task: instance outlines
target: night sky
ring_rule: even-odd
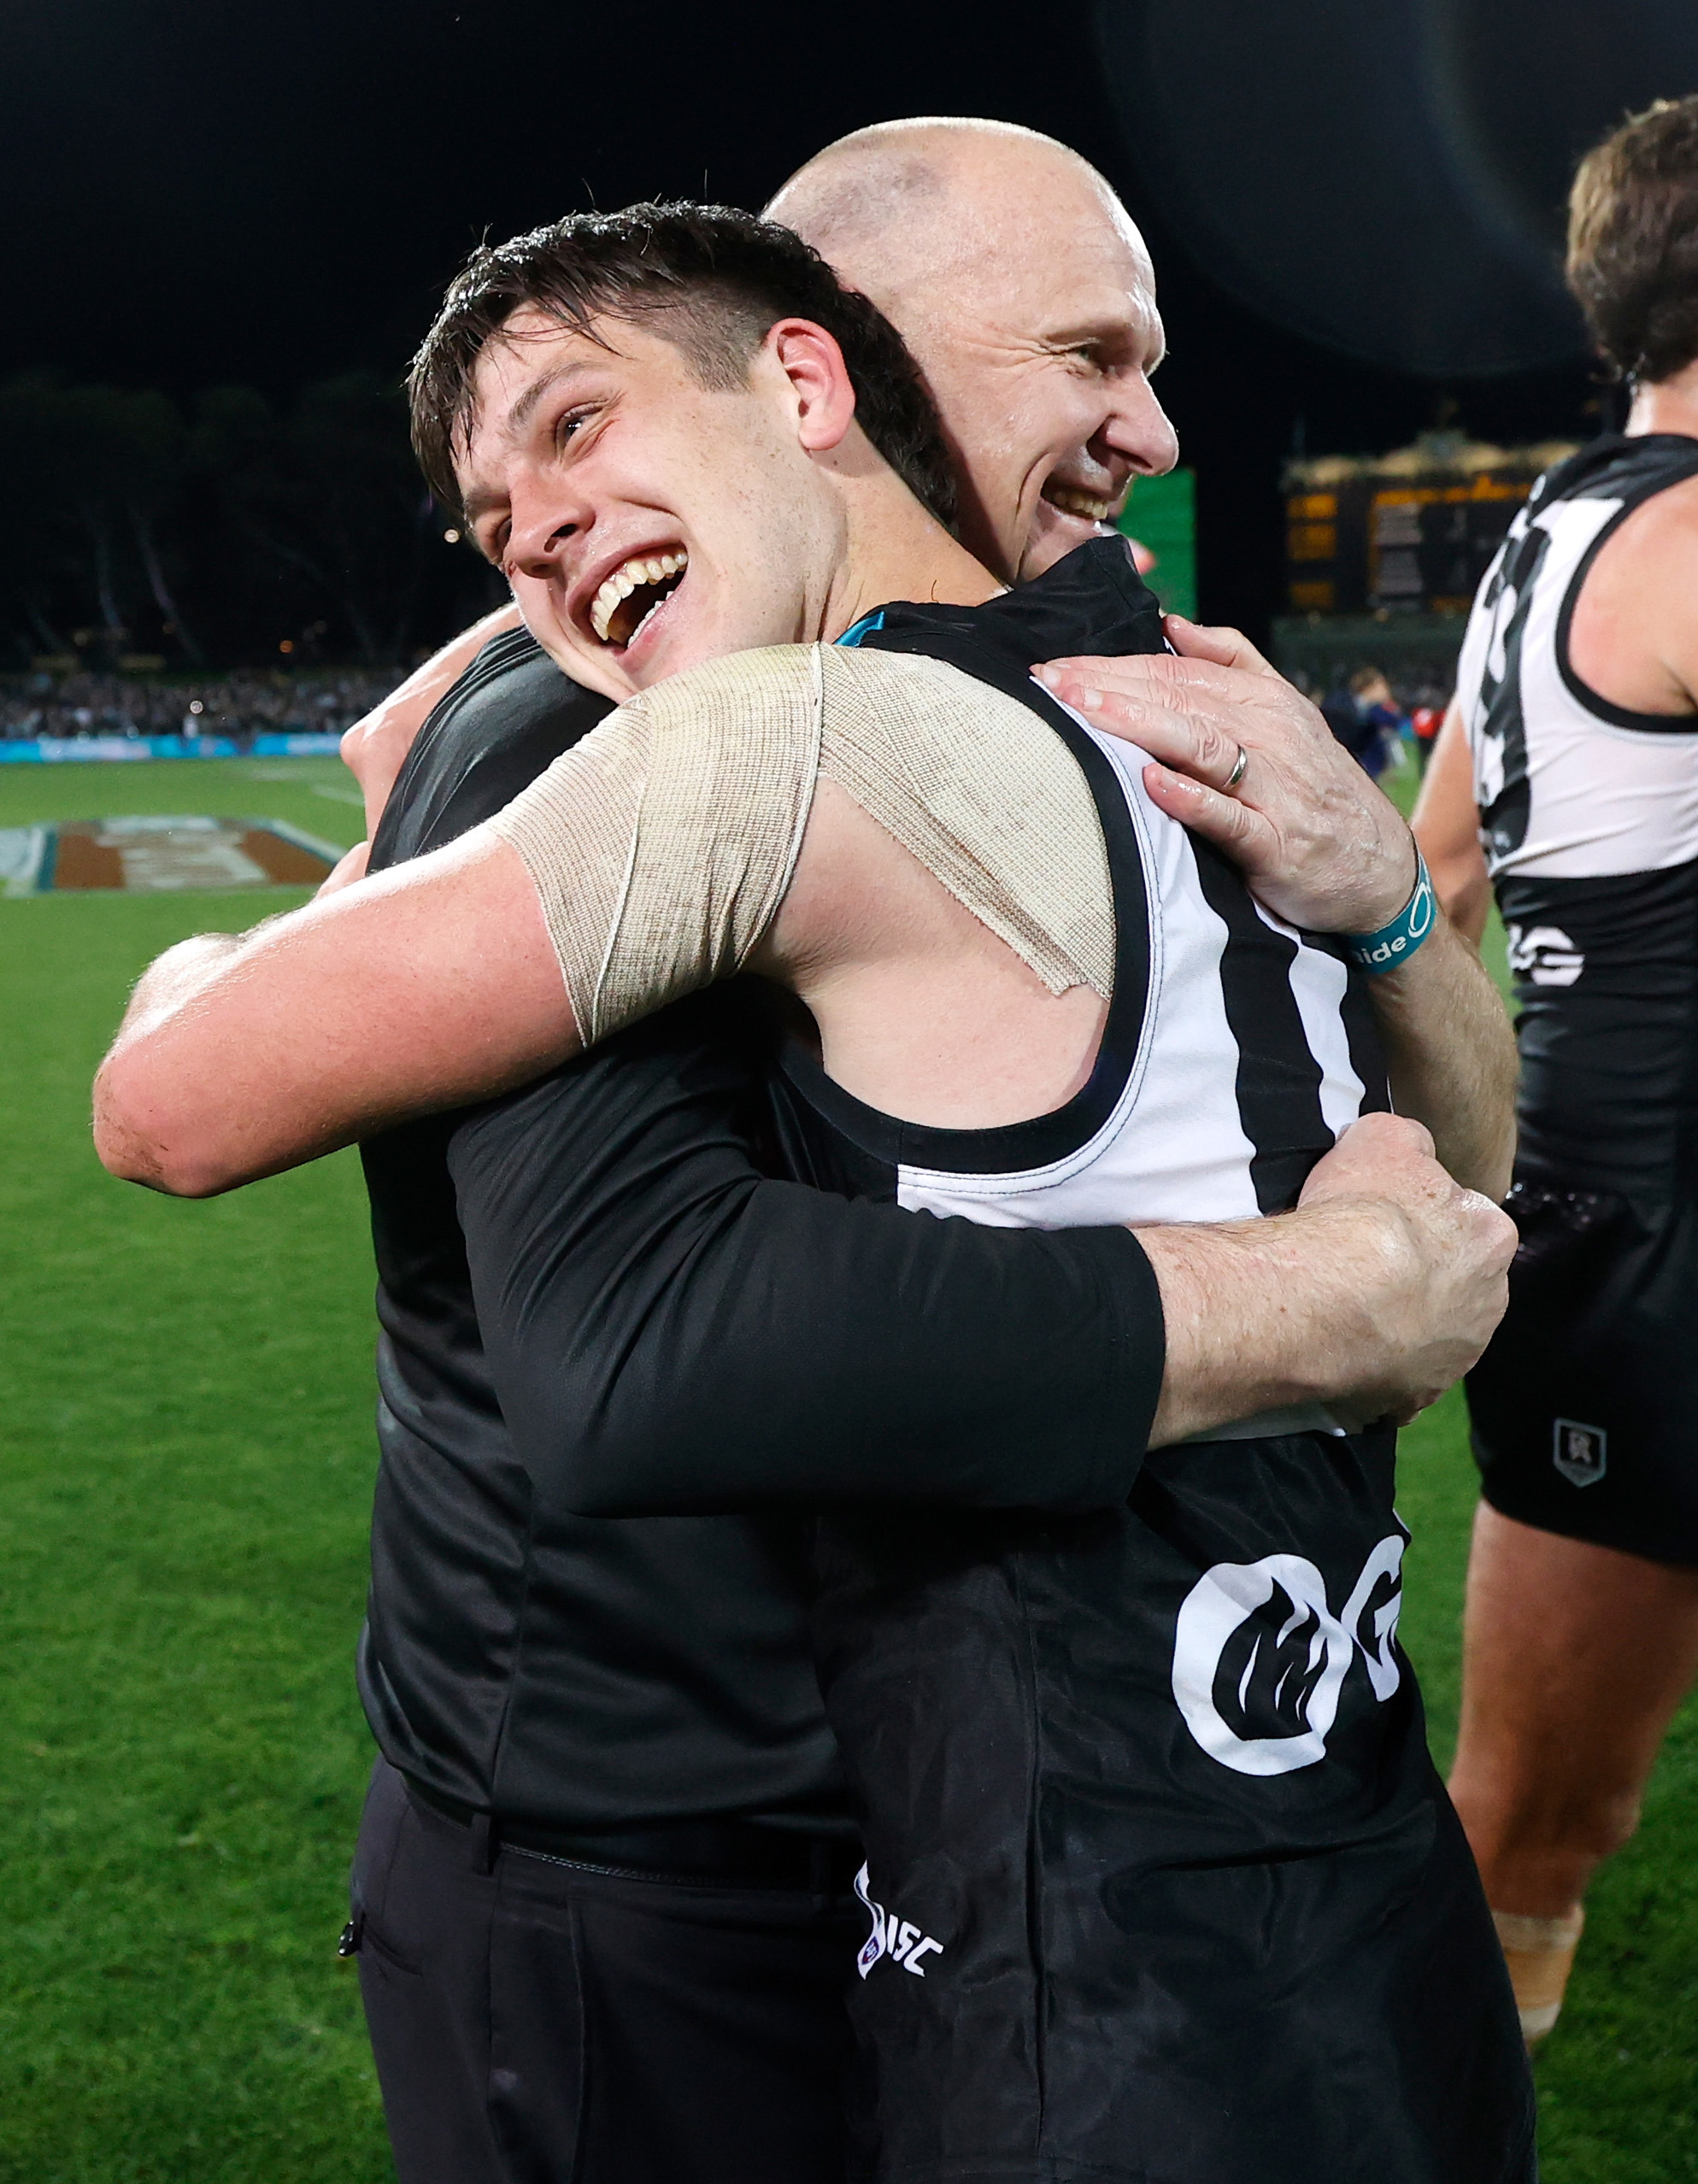
[[[1111,112],[1084,0],[1034,9],[937,4],[719,9],[658,0],[590,7],[521,0],[15,0],[0,38],[6,120],[0,135],[1,373],[47,366],[75,379],[190,393],[219,381],[247,381],[285,397],[305,380],[364,365],[398,372],[455,264],[485,232],[498,238],[569,210],[677,193],[756,206],[803,158],[843,131],[906,113],[979,114],[1032,125],[1076,145],[1120,186],[1152,243],[1171,348],[1160,385],[1199,477],[1202,611],[1260,630],[1280,585],[1278,467],[1299,430],[1311,451],[1388,448],[1432,421],[1443,387],[1350,362],[1287,335],[1231,302],[1160,218]],[[1456,388],[1461,424],[1485,437],[1518,440],[1583,429],[1589,374],[1575,367]]]

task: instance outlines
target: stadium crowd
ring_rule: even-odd
[[[341,732],[377,704],[391,687],[392,678],[346,672],[293,675],[239,672],[209,679],[158,681],[101,673],[16,676],[0,686],[0,737],[9,741],[120,736],[221,735],[242,740],[258,733]]]

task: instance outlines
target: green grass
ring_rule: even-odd
[[[351,1687],[373,1459],[369,1252],[357,1169],[349,1155],[205,1206],[178,1205],[109,1181],[87,1148],[86,1083],[132,978],[156,950],[195,928],[239,925],[294,897],[80,895],[0,905],[0,1544],[9,1579],[0,1596],[7,1699],[0,1734],[0,2184],[373,2184],[390,2174],[352,1971],[332,1955],[369,1749]],[[1601,1880],[1568,2011],[1540,2062],[1547,2184],[1663,2184],[1698,2177],[1698,1717],[1688,1709],[1664,1754],[1639,1839]],[[139,810],[282,817],[333,841],[355,839],[360,819],[333,760],[0,769],[0,825]],[[1404,1633],[1425,1683],[1440,1758],[1454,1736],[1460,1591],[1474,1488],[1454,1394],[1406,1436],[1401,1506],[1414,1532]]]
[[[391,2174],[352,1971],[332,1954],[369,1747],[351,1687],[350,1650],[361,1608],[373,1450],[369,1249],[352,1155],[206,1206],[179,1205],[110,1182],[95,1163],[86,1136],[87,1080],[132,978],[158,949],[197,928],[239,925],[301,897],[270,889],[256,895],[70,896],[0,905],[0,1536],[6,1703],[0,1723],[0,2178],[21,2184],[367,2182]],[[360,831],[334,760],[12,768],[0,770],[0,825],[133,810],[280,816],[334,841]]]

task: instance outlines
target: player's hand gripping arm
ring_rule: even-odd
[[[1432,1157],[1431,1137],[1419,1124],[1376,1114],[1354,1124],[1313,1171],[1294,1212],[1256,1222],[1138,1231],[1160,1287],[1166,1330],[1166,1373],[1150,1441],[1157,1447],[1271,1408],[1319,1400],[1350,1424],[1389,1416],[1403,1422],[1432,1401],[1477,1361],[1506,1308],[1507,1269],[1517,1243],[1513,1223],[1482,1195],[1460,1188]]]
[[[1143,779],[1153,801],[1232,857],[1267,907],[1295,925],[1314,931],[1371,933],[1396,917],[1414,886],[1415,853],[1408,828],[1395,807],[1331,736],[1319,713],[1234,631],[1202,630],[1170,615],[1166,624],[1178,655],[1052,661],[1039,672],[1047,685],[1102,731],[1126,737],[1152,755]],[[1372,979],[1371,989],[1397,1108],[1430,1128],[1442,1163],[1460,1183],[1499,1199],[1507,1189],[1513,1152],[1514,1040],[1504,1007],[1473,948],[1444,920],[1407,965]],[[1242,747],[1248,763],[1233,792],[1224,791]]]

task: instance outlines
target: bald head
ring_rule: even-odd
[[[1106,180],[1078,155],[1056,141],[1023,126],[991,120],[931,117],[885,122],[859,130],[828,146],[790,178],[766,208],[767,215],[802,235],[849,280],[882,303],[923,281],[984,274],[987,262],[1019,250],[1032,226],[1082,219],[1116,229],[1142,249],[1136,230]]]
[[[1037,575],[1117,514],[1132,476],[1171,468],[1178,447],[1148,381],[1163,345],[1149,261],[1136,226],[1104,178],[1067,146],[1014,124],[932,117],[882,123],[839,139],[808,162],[775,195],[766,213],[812,242],[848,284],[869,296],[899,328],[931,387],[962,478],[962,538],[1005,578]]]

